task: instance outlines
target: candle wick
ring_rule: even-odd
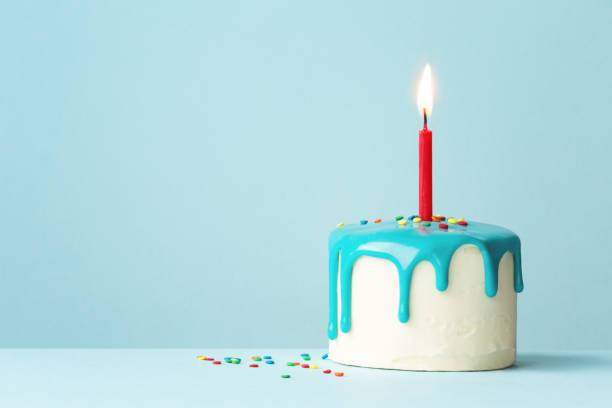
[[[424,124],[423,129],[427,129],[428,128],[427,125],[427,117],[426,108],[423,108],[424,120]]]

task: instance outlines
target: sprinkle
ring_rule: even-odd
[[[361,220],[360,223],[362,225],[366,225],[368,222],[368,220]]]
[[[462,218],[458,218],[457,221],[459,222],[460,221],[464,221],[465,220],[464,217],[460,217]]]
[[[437,217],[438,218],[443,221],[447,218],[446,217],[442,215],[438,214]]]
[[[345,374],[342,372],[335,372],[334,375],[338,377],[341,377]]]
[[[439,226],[440,229],[448,229],[448,225],[443,223],[440,223]]]
[[[341,222],[336,225],[337,228],[342,227],[344,226],[344,222]]]
[[[208,361],[214,361],[214,358],[207,357],[203,360]]]
[[[376,219],[378,220],[374,220],[374,223],[379,223],[383,220],[381,219]]]
[[[308,357],[310,356],[309,353],[303,353],[299,355],[302,357]]]
[[[402,220],[404,217],[400,215],[401,216],[396,216],[395,219],[397,221]]]
[[[327,359],[328,357],[328,353],[324,354],[321,358],[323,359]]]
[[[306,361],[310,361],[311,359],[311,357],[309,356],[305,356],[302,358]]]
[[[232,358],[230,361],[231,363],[236,364],[240,364],[241,360],[236,358]]]
[[[259,367],[258,364],[250,364],[249,367],[256,368],[254,367]]]
[[[440,222],[440,219],[438,217],[434,216],[432,216],[432,221],[436,222]]]
[[[448,223],[451,224],[456,224],[457,222],[457,220],[453,218],[448,218]]]
[[[265,356],[262,358],[268,360],[272,358],[271,356]]]
[[[252,357],[252,360],[256,361],[260,361],[262,360],[261,357],[257,356],[253,356],[255,357]]]
[[[287,362],[286,365],[289,366],[295,366],[295,363],[291,362]]]
[[[296,366],[300,366],[301,363],[299,362],[295,362],[294,365]]]
[[[467,226],[468,224],[467,222],[463,221],[458,221],[457,223],[462,226]]]
[[[323,371],[324,374],[328,374],[332,372],[331,371],[330,369],[327,369]]]
[[[289,374],[288,374],[281,375],[281,378],[286,378],[284,379],[290,378],[290,375]]]
[[[309,368],[313,369],[317,369],[318,367],[318,365],[314,364],[309,366],[311,367]]]
[[[302,364],[301,367],[304,368],[309,368],[309,364]]]
[[[421,222],[421,218],[419,217],[415,217],[412,221],[414,222],[412,223],[417,223]]]
[[[424,223],[421,225],[426,226],[428,227],[431,226],[431,223],[429,222],[422,222]]]
[[[411,215],[411,216],[407,218],[410,220],[412,220],[418,216],[416,215]]]
[[[266,360],[265,363],[268,364],[274,364],[276,363],[272,360]]]
[[[407,220],[403,219],[402,219],[398,221],[398,224],[401,225],[405,225],[407,224]]]
[[[202,356],[197,356],[196,358],[199,360],[205,360],[206,357]]]
[[[221,361],[213,361],[213,364],[217,365],[221,364]]]

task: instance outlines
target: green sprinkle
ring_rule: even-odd
[[[429,222],[425,222],[424,221],[423,226],[429,226],[432,224]]]
[[[281,378],[290,378],[290,375],[286,374],[282,375],[281,374]]]
[[[262,361],[261,357],[254,357],[253,360],[256,361]]]
[[[307,361],[311,360],[311,357],[309,356],[304,356],[303,359]]]
[[[294,362],[287,362],[287,366],[294,366],[295,365]]]
[[[403,216],[397,216],[396,215],[395,220],[398,221],[404,218]]]

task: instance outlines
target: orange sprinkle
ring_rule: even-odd
[[[430,217],[432,218],[432,221],[437,222],[441,221],[440,220],[438,217],[434,216]]]
[[[341,377],[345,374],[342,372],[335,372],[334,375],[338,377]]]
[[[374,220],[374,223],[379,223],[383,220],[380,219],[376,219],[378,220]]]

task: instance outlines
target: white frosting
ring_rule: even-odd
[[[447,371],[492,370],[506,367],[514,364],[516,353],[516,305],[517,297],[513,282],[513,257],[509,252],[504,255],[499,266],[499,287],[496,296],[491,298],[485,294],[485,282],[484,265],[480,251],[475,245],[463,245],[455,251],[450,265],[448,290],[441,292],[437,290],[435,284],[435,273],[432,264],[426,261],[418,263],[413,273],[410,292],[410,317],[408,323],[401,323],[398,318],[399,294],[399,278],[397,268],[388,260],[366,256],[360,257],[353,265],[351,330],[347,333],[338,330],[338,338],[329,342],[329,358],[340,363],[369,367],[410,370]],[[338,281],[338,321],[340,321],[341,305],[340,281]]]

